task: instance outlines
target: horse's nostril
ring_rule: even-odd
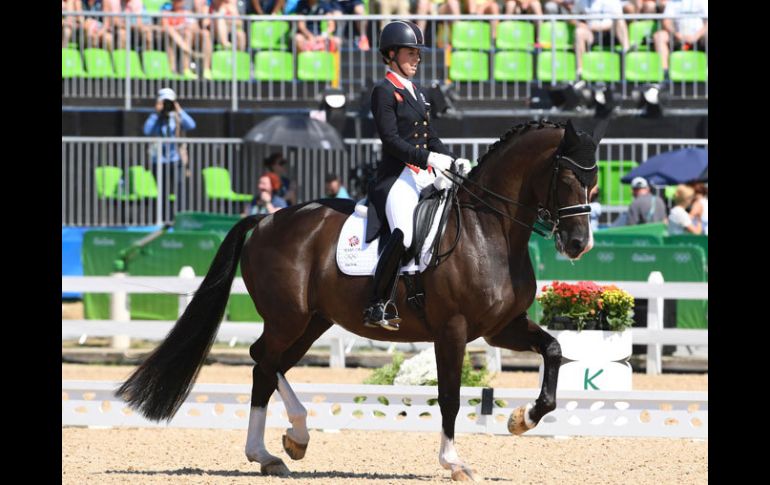
[[[570,240],[568,247],[570,249],[577,251],[581,250],[584,246],[584,242],[582,239],[574,238]]]

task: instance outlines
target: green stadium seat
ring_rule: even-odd
[[[555,62],[556,66],[555,81],[572,81],[576,79],[576,65],[575,54],[572,52],[556,52]],[[537,65],[537,78],[542,81],[546,82],[550,82],[552,78],[552,51],[545,51],[538,54]]]
[[[532,50],[535,40],[535,29],[533,23],[525,21],[501,21],[497,28],[496,48],[500,50]]]
[[[619,82],[621,80],[620,67],[620,54],[609,52],[586,52],[583,56],[583,62],[582,79],[589,81]]]
[[[218,199],[239,202],[239,201],[246,202],[253,199],[253,195],[236,193],[232,189],[231,178],[228,170],[220,167],[208,167],[202,170],[206,196],[211,199]]]
[[[120,183],[123,176],[123,171],[121,168],[112,166],[102,166],[94,168],[94,177],[97,194],[98,197],[102,199],[125,200],[131,200],[134,198],[121,193],[120,188]]]
[[[288,40],[289,38],[290,26],[289,22],[283,21],[253,21],[251,24],[250,37],[250,45],[252,49],[261,50],[259,49],[272,50],[287,50],[289,46]]]
[[[294,79],[292,53],[280,51],[262,51],[256,53],[254,58],[255,70],[255,79],[259,80],[274,81],[290,81]]]
[[[222,51],[214,52],[212,56],[212,80],[217,80],[232,81],[232,66],[233,54],[231,50],[224,50]],[[250,61],[248,53],[237,51],[235,53],[236,70],[235,74],[236,80],[243,81],[248,81],[250,78]]]
[[[670,70],[669,72],[671,81],[680,81],[703,82],[707,81],[707,57],[705,52],[699,51],[675,51],[670,54]]]
[[[335,76],[334,62],[333,55],[329,52],[317,51],[319,52],[302,52],[298,54],[298,62],[297,75],[299,80],[304,81],[332,81]]]
[[[87,74],[83,68],[81,54],[77,49],[63,48],[62,51],[62,78],[83,77]]]
[[[632,202],[633,197],[631,188],[629,184],[622,184],[620,180],[622,177],[633,169],[637,167],[637,163],[629,160],[603,160],[598,161],[599,171],[599,177],[598,181],[600,189],[600,196],[602,205],[616,205],[627,206]]]
[[[154,174],[140,165],[136,165],[129,168],[131,183],[130,189],[131,191],[131,196],[134,200],[141,199],[157,199],[159,195],[158,186]],[[175,194],[169,194],[168,198],[171,202],[176,200]]]
[[[631,45],[637,44],[637,48],[648,48],[647,46],[653,42],[653,35],[656,28],[656,20],[639,20],[637,21],[633,21],[628,24],[629,40]]]
[[[142,55],[144,71],[146,79],[181,79],[181,76],[174,74],[170,67],[167,54],[165,51],[144,51]]]
[[[170,0],[144,0],[143,4],[147,13],[157,13],[161,11],[162,6],[166,3],[170,3]]]
[[[121,78],[126,78],[128,73],[126,67],[126,50],[122,49],[117,49],[113,51],[113,62],[116,75]],[[147,79],[142,69],[139,54],[135,51],[131,51],[129,51],[128,59],[130,64],[130,73],[132,79]]]
[[[533,80],[533,57],[529,52],[507,51],[502,51],[495,54],[494,63],[494,72],[493,76],[496,81],[522,81],[524,82]]]
[[[574,45],[574,28],[566,22],[562,21],[549,22],[544,20],[541,24],[538,39],[539,44],[545,49],[550,49],[552,42],[552,32],[555,33],[555,49],[572,49]]]
[[[86,77],[91,78],[114,78],[116,77],[108,51],[100,48],[86,48],[84,51],[84,55],[86,70],[87,72]]]
[[[451,63],[449,71],[449,76],[452,81],[487,81],[489,78],[488,54],[485,52],[463,51],[454,51],[451,55]]]
[[[663,72],[659,54],[656,52],[631,52],[626,55],[625,66],[625,73],[626,81],[641,82],[651,82],[655,81],[659,82],[663,80]]]
[[[452,27],[451,44],[453,49],[462,50],[487,50],[491,49],[491,43],[490,24],[484,21],[456,21]]]

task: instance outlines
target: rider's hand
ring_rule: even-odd
[[[447,177],[443,173],[439,173],[436,177],[433,182],[434,187],[438,190],[442,190],[450,188],[453,182]]]
[[[471,164],[470,160],[463,158],[456,158],[455,162],[457,169],[460,175],[465,176],[471,171]]]
[[[449,169],[453,160],[452,158],[446,155],[434,152],[430,152],[427,162],[428,166],[434,167],[435,170],[440,173]]]

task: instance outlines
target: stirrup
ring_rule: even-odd
[[[393,331],[398,331],[401,319],[398,315],[397,306],[390,300],[386,302],[378,302],[368,307],[364,312],[364,326],[374,328],[382,328]],[[387,313],[387,307],[393,305],[394,313]]]

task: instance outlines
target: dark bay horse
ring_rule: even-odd
[[[536,282],[527,247],[535,221],[549,223],[558,250],[573,260],[592,248],[587,194],[596,183],[596,149],[600,136],[577,132],[571,123],[532,122],[513,128],[489,149],[460,188],[439,250],[446,253],[460,230],[455,249],[443,262],[424,271],[425,321],[405,302],[406,289],[400,281],[396,299],[403,320],[399,332],[363,326],[362,313],[371,291],[372,277],[348,276],[338,270],[335,257],[337,237],[346,218],[354,209],[353,201],[319,200],[284,209],[272,215],[248,217],[236,224],[223,241],[199,290],[166,339],[116,392],[150,420],[171,419],[187,396],[211,346],[224,313],[239,258],[246,287],[264,321],[264,332],[249,350],[255,362],[246,455],[250,461],[258,461],[264,474],[289,474],[283,460],[267,452],[264,442],[266,407],[271,394],[278,388],[292,426],[283,437],[283,447],[293,459],[303,458],[309,440],[305,410],[283,376],[330,326],[337,324],[367,339],[407,342],[434,342],[438,374],[438,397],[442,418],[442,438],[438,461],[457,480],[474,479],[474,472],[462,462],[454,448],[454,427],[459,408],[460,372],[467,342],[483,336],[490,345],[518,351],[534,350],[544,357],[544,379],[538,400],[513,411],[507,427],[518,435],[535,426],[545,414],[556,408],[556,390],[561,354],[558,342],[525,314],[536,294]],[[243,244],[248,230],[254,231]]]

